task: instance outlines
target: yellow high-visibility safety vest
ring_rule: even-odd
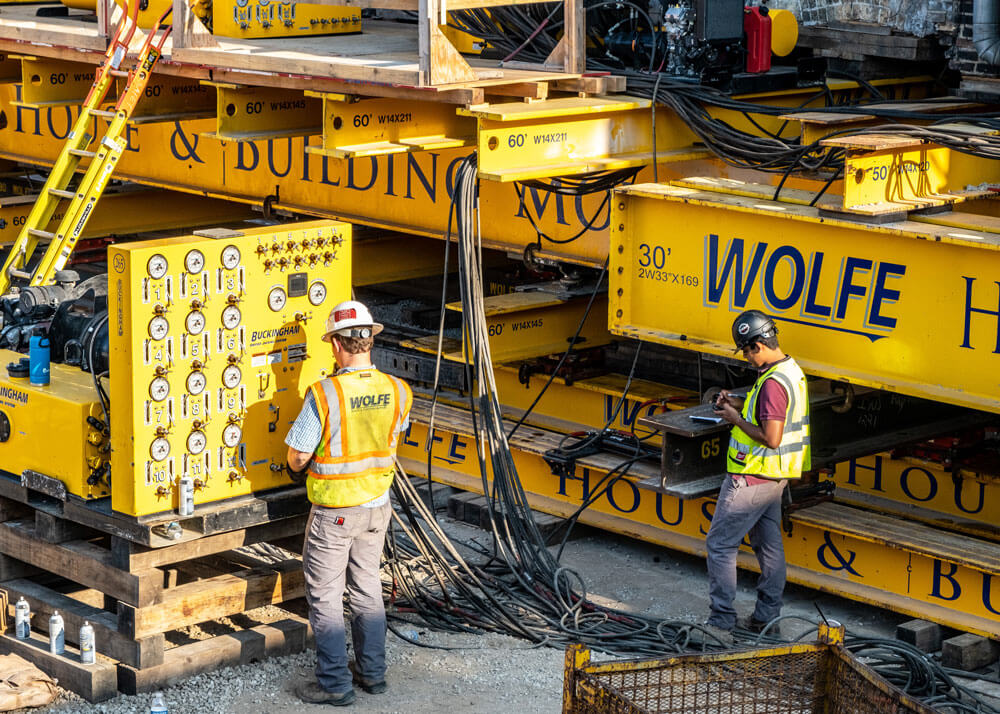
[[[397,443],[397,433],[412,404],[412,391],[404,381],[371,367],[324,379],[310,387],[323,423],[323,438],[309,465],[307,483],[308,497],[313,504],[329,507],[347,507],[363,504],[384,494],[392,484],[395,470],[394,459]],[[339,429],[334,433],[331,414],[339,414]]]
[[[811,454],[809,420],[809,407],[806,377],[795,361],[790,357],[775,364],[759,377],[745,402],[742,415],[746,421],[758,426],[756,407],[761,388],[767,379],[776,379],[784,388],[789,397],[782,439],[777,449],[772,449],[751,439],[739,426],[732,428],[727,457],[728,471],[734,474],[748,474],[777,479],[791,479],[800,478],[803,471],[811,469]]]

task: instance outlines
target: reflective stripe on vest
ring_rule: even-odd
[[[775,450],[753,440],[738,426],[733,426],[727,456],[727,466],[730,473],[739,474],[743,473],[778,479],[800,478],[802,472],[811,469],[811,453],[808,393],[805,375],[791,357],[774,365],[759,377],[745,402],[742,415],[745,420],[757,426],[757,402],[764,383],[767,379],[774,379],[780,383],[788,395],[788,402],[781,443]]]
[[[391,485],[394,475],[394,459],[399,428],[412,403],[412,392],[403,381],[372,368],[346,373],[320,381],[310,387],[323,423],[323,437],[309,466],[307,489],[311,503],[329,507],[345,507],[363,504],[384,494]],[[331,423],[331,413],[339,414],[339,423]]]

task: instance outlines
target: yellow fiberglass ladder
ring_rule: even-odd
[[[154,41],[157,31],[170,13],[169,8],[149,33],[141,49],[134,69],[130,71],[119,70],[135,31],[138,2],[132,2],[136,9],[120,23],[102,64],[97,68],[93,85],[81,108],[80,114],[4,264],[0,280],[0,295],[7,293],[13,285],[45,285],[54,283],[55,273],[63,269],[108,183],[126,144],[124,137],[127,123],[144,91],[172,28],[168,26],[162,29],[158,40]],[[115,77],[127,77],[125,87],[113,111],[99,110]],[[111,121],[95,152],[86,149],[96,136],[90,130],[98,118],[107,118]],[[52,220],[58,205],[64,198],[70,202],[55,232],[45,230]],[[90,159],[90,163],[74,191],[68,188],[84,158]],[[29,266],[39,241],[48,241],[47,249],[30,273]]]

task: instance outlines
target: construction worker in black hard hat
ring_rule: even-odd
[[[736,562],[738,548],[747,533],[761,569],[756,606],[752,615],[738,624],[757,633],[780,614],[785,577],[785,564],[781,526],[781,508],[783,492],[789,480],[800,478],[803,471],[810,469],[809,414],[806,378],[796,362],[782,351],[777,338],[778,330],[773,319],[761,311],[749,310],[739,315],[733,323],[732,334],[736,348],[760,374],[745,400],[739,400],[723,389],[714,405],[718,414],[733,426],[727,456],[728,477],[724,480],[706,540],[710,594],[710,615],[704,627],[727,645],[732,641],[731,632],[738,623],[733,603],[736,589]]]

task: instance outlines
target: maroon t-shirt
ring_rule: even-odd
[[[762,426],[764,421],[771,420],[785,422],[789,398],[785,388],[775,379],[770,378],[765,380],[759,391],[756,406],[756,422]],[[749,474],[742,474],[746,479],[748,485],[754,485],[765,482],[767,479],[760,478]],[[765,370],[771,368],[770,364]]]

